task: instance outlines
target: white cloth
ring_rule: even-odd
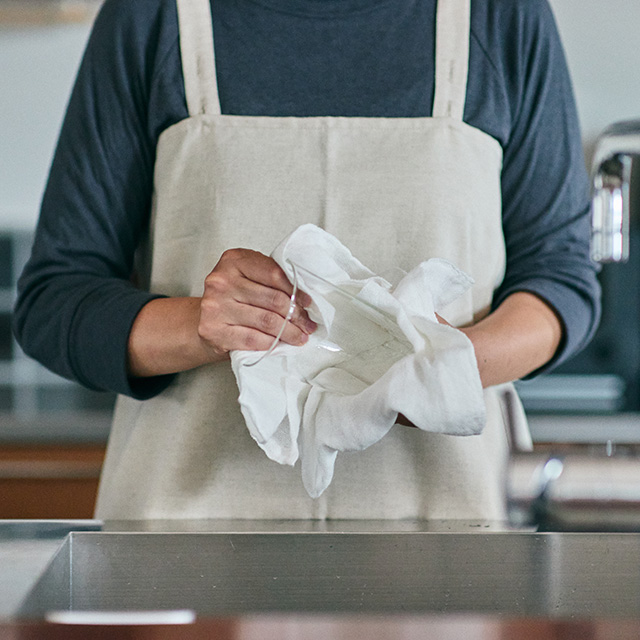
[[[272,353],[258,360],[255,351],[232,352],[232,367],[238,383],[241,409],[251,435],[272,461],[292,465],[301,457],[303,484],[311,497],[319,497],[331,482],[338,451],[360,451],[378,442],[393,427],[400,412],[421,430],[457,435],[478,435],[486,423],[482,389],[472,344],[460,330],[438,323],[435,313],[464,293],[472,284],[472,279],[446,260],[432,259],[421,263],[395,286],[366,268],[334,236],[309,223],[298,228],[276,248],[272,256],[294,282],[314,299],[309,314],[319,327],[302,348],[281,343]]]

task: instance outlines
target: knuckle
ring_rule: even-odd
[[[278,290],[270,290],[269,296],[268,303],[272,309],[279,309],[285,306],[288,301],[288,297],[282,292]]]
[[[236,260],[241,257],[244,252],[244,250],[237,248],[231,248],[224,251],[221,255],[221,260]]]
[[[226,263],[236,263],[250,259],[256,252],[248,249],[242,248],[231,248],[226,250],[222,253],[220,258],[218,264],[224,265]]]
[[[276,328],[277,322],[276,318],[277,316],[271,312],[265,311],[260,314],[258,321],[258,325],[260,329],[268,333],[273,332]]]
[[[269,276],[273,282],[280,286],[288,286],[289,282],[287,277],[283,270],[275,262],[270,268],[269,272]]]
[[[220,327],[214,324],[201,321],[198,326],[198,335],[201,341],[214,353],[221,355],[227,354],[232,348],[229,340],[229,336],[225,334],[225,332],[220,330]]]
[[[218,294],[229,290],[231,284],[229,276],[225,272],[219,271],[212,271],[205,279],[205,291],[218,293]]]
[[[256,336],[252,333],[248,333],[246,336],[244,341],[246,350],[256,350],[257,346],[257,340]]]

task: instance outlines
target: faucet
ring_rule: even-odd
[[[591,212],[591,258],[596,262],[625,262],[629,256],[629,226],[630,214],[629,195],[632,163],[633,157],[640,157],[640,120],[617,122],[607,128],[598,139],[593,160]]]
[[[524,452],[514,441],[507,477],[507,505],[510,524],[517,526],[536,526],[538,530],[601,531],[640,531],[640,465],[638,461],[638,447],[631,447],[624,455],[613,456],[608,447],[606,456],[565,449],[558,452]],[[592,168],[591,231],[591,257],[593,261],[602,263],[627,261],[629,256],[630,193],[632,161],[640,156],[640,120],[614,123],[602,132],[596,144]]]

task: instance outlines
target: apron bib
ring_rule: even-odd
[[[209,0],[177,0],[182,60],[189,117],[162,132],[157,149],[151,229],[146,256],[150,290],[170,296],[202,296],[204,279],[227,248],[244,247],[268,253],[299,224],[312,222],[336,236],[365,265],[381,275],[396,266],[407,271],[430,257],[446,258],[475,278],[474,287],[442,314],[457,326],[475,321],[489,313],[493,292],[503,278],[505,262],[500,183],[502,152],[498,141],[463,122],[468,64],[470,0],[439,0],[437,9],[435,98],[432,118],[261,117],[222,115],[218,98]],[[105,519],[237,518],[294,519],[504,519],[504,469],[509,449],[500,389],[486,390],[487,426],[480,436],[453,437],[397,426],[378,443],[365,451],[338,455],[333,482],[320,498],[312,501],[303,489],[299,466],[290,469],[269,460],[249,435],[237,402],[238,391],[229,361],[184,372],[160,396],[143,402],[119,397],[102,477],[96,516]],[[518,422],[524,428],[522,409],[517,403]]]

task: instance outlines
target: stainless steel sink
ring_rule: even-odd
[[[40,618],[50,610],[132,610],[193,609],[200,617],[263,612],[346,612],[379,613],[468,612],[528,616],[563,617],[637,616],[640,608],[640,536],[636,534],[613,534],[505,532],[486,531],[482,526],[470,526],[467,532],[400,531],[396,532],[298,532],[276,533],[229,532],[197,533],[72,532],[24,601],[19,616]]]

